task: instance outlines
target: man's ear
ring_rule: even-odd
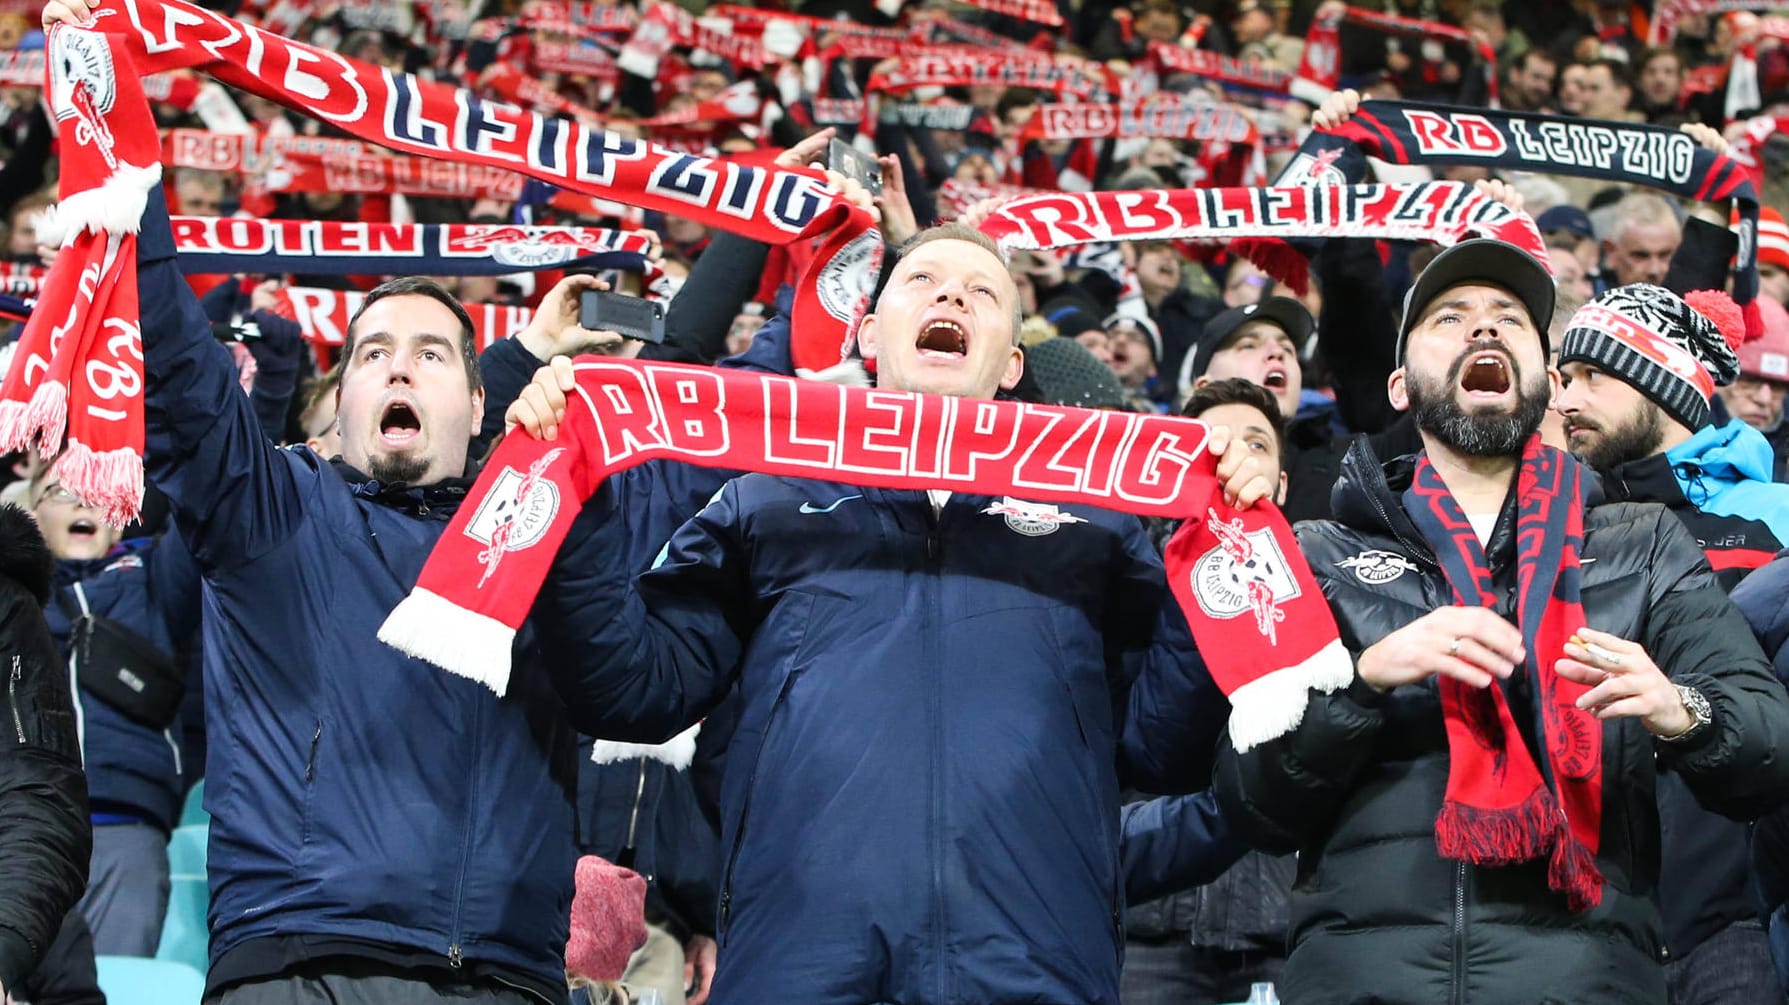
[[[856,339],[859,353],[864,360],[872,360],[876,358],[879,350],[877,317],[873,314],[863,317],[857,332]]]
[[[1024,368],[1024,355],[1018,346],[1014,346],[1011,350],[1005,371],[1000,382],[1000,388],[1009,391],[1016,387],[1022,377]]]
[[[1283,506],[1286,499],[1288,484],[1288,476],[1283,470],[1279,476],[1278,484],[1273,497],[1273,502],[1278,506]]]
[[[1195,391],[1211,383],[1212,378],[1206,375],[1201,375],[1194,379],[1192,387]]]
[[[482,427],[485,410],[486,395],[482,386],[473,390],[472,399],[472,416],[471,427],[475,431]]]
[[[1388,375],[1388,398],[1393,408],[1398,411],[1403,412],[1408,410],[1410,406],[1408,393],[1406,368],[1401,366]]]

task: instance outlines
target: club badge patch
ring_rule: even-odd
[[[1208,510],[1208,525],[1220,542],[1196,562],[1192,574],[1192,591],[1205,615],[1218,619],[1229,619],[1251,611],[1255,616],[1257,628],[1270,644],[1277,644],[1277,624],[1285,618],[1280,605],[1299,596],[1302,591],[1272,533],[1266,528],[1246,532],[1239,517],[1227,523]]]
[[[1395,581],[1406,572],[1415,571],[1417,567],[1406,558],[1395,553],[1379,550],[1367,550],[1337,563],[1338,567],[1351,570],[1360,582],[1370,585],[1383,585]]]
[[[1083,518],[1072,515],[1051,504],[1032,503],[1008,497],[1004,497],[981,512],[987,515],[1002,515],[1008,527],[1018,533],[1030,537],[1040,537],[1055,533],[1062,525],[1087,522]]]

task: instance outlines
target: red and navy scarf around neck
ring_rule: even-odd
[[[1730,203],[1737,211],[1739,240],[1733,275],[1733,298],[1745,310],[1748,332],[1762,332],[1762,318],[1752,301],[1757,294],[1756,249],[1759,200],[1744,164],[1705,149],[1681,131],[1648,125],[1398,101],[1366,101],[1351,119],[1330,130],[1313,130],[1274,184],[1354,184],[1368,176],[1368,156],[1396,164],[1441,165],[1463,164],[1591,178],[1663,190],[1686,199]]]
[[[1500,683],[1477,689],[1445,675],[1437,678],[1451,759],[1446,792],[1436,823],[1437,848],[1443,857],[1485,866],[1509,865],[1547,856],[1549,885],[1564,895],[1571,910],[1584,911],[1601,902],[1603,878],[1594,861],[1601,841],[1603,724],[1574,704],[1589,688],[1559,676],[1552,666],[1566,643],[1586,622],[1580,599],[1585,489],[1581,467],[1570,455],[1542,444],[1537,435],[1526,444],[1516,481],[1516,614],[1527,656],[1522,669],[1541,707],[1543,765],[1533,759]],[[1403,507],[1439,562],[1459,605],[1495,608],[1497,601],[1490,564],[1471,524],[1425,453],[1419,458],[1412,484],[1403,495]]]

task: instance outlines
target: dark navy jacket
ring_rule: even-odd
[[[1205,773],[1226,706],[1197,663],[1183,619],[1166,597],[1161,565],[1136,518],[1070,505],[1080,520],[1035,537],[986,512],[995,499],[955,494],[935,518],[926,494],[746,474],[673,536],[665,562],[629,586],[624,558],[630,524],[620,520],[615,491],[601,489],[579,518],[588,554],[543,591],[534,615],[545,636],[589,639],[572,662],[552,666],[588,732],[652,743],[667,738],[720,702],[737,681],[740,706],[720,799],[724,841],[716,1005],[790,1000],[812,1005],[876,1002],[1115,1002],[1122,941],[1117,753],[1125,690],[1146,653],[1145,677],[1170,676],[1204,700],[1184,714],[1203,735],[1186,774]]]
[[[457,479],[423,490],[391,490],[302,449],[276,450],[264,437],[231,363],[178,272],[158,195],[139,247],[150,476],[170,498],[175,522],[203,573],[205,678],[211,725],[206,806],[213,816],[210,860],[213,987],[229,979],[231,959],[269,945],[287,965],[369,944],[498,981],[524,984],[546,1001],[565,1001],[563,958],[572,888],[575,735],[541,676],[526,631],[518,638],[517,675],[506,698],[379,644],[375,633],[387,613],[406,595],[467,487]]]
[[[59,560],[55,582],[56,598],[44,610],[62,659],[69,659],[72,618],[81,612],[74,585],[79,582],[92,614],[116,621],[154,644],[161,653],[173,661],[179,642],[191,636],[198,626],[199,574],[190,556],[171,530],[167,539],[130,542],[100,560]],[[161,732],[135,722],[100,699],[79,690],[83,748],[91,804],[95,815],[133,816],[167,831],[177,823],[184,790],[180,722]]]

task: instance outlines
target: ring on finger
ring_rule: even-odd
[[[1454,637],[1451,642],[1447,651],[1449,656],[1458,656],[1464,640],[1460,637]]]

